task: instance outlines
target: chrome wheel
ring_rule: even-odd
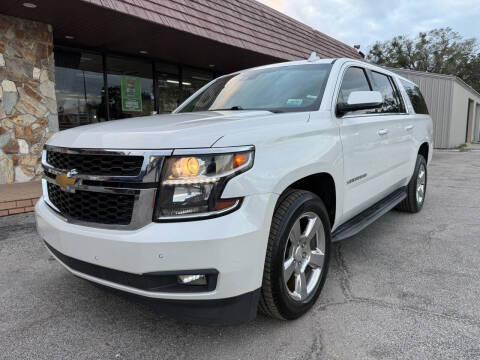
[[[310,212],[306,212],[299,217],[295,222],[289,234],[284,253],[283,274],[283,279],[288,293],[291,298],[296,301],[304,301],[316,288],[321,278],[322,267],[324,262],[325,246],[325,234],[322,222],[320,218],[316,213]]]
[[[426,179],[426,169],[424,164],[421,164],[419,168],[416,185],[416,200],[419,205],[423,203],[425,197]]]

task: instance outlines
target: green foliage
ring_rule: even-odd
[[[381,66],[398,67],[412,70],[425,71],[436,73],[454,75],[459,77],[478,91],[480,91],[480,54],[476,38],[468,39],[461,38],[460,34],[447,27],[419,33],[417,37],[411,38],[403,35],[397,36],[388,41],[375,43],[367,55],[368,60]]]

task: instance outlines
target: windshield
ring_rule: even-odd
[[[224,110],[266,110],[274,112],[303,111],[318,110],[329,73],[331,68],[331,64],[308,64],[302,65],[287,66],[247,71],[219,78],[206,88],[200,91],[188,102],[181,107],[177,112],[190,112]]]

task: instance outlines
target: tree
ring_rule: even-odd
[[[393,37],[391,40],[384,42],[376,42],[370,50],[366,59],[381,66],[394,67],[444,74],[455,75],[459,77],[478,91],[480,91],[480,54],[476,38],[468,39],[464,39],[459,33],[454,31],[451,28],[447,27],[432,30],[428,32],[420,32],[414,39],[403,35]]]

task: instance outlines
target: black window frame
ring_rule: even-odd
[[[412,82],[411,81],[400,78],[400,82],[402,87],[403,87],[412,107],[414,114],[423,115],[430,115],[430,111],[423,95],[419,87],[419,86]],[[410,87],[412,87],[417,90],[421,100],[423,102],[425,109],[426,112],[417,112],[417,111],[410,95],[407,88],[407,84]]]
[[[367,75],[369,78],[371,85],[373,91],[376,91],[373,86],[374,82],[373,75],[371,74],[376,73],[387,77],[392,87],[395,98],[398,103],[400,107],[400,112],[374,112],[370,114],[393,115],[400,115],[407,114],[406,105],[397,85],[393,77],[390,75],[375,69],[367,69]]]
[[[353,68],[357,68],[362,70],[367,81],[370,91],[372,91],[372,84],[371,80],[367,74],[367,69],[361,66],[356,65],[352,65],[350,66],[349,66],[344,70],[340,84],[338,88],[334,109],[335,116],[338,118],[343,118],[346,116],[359,116],[372,115],[365,112],[356,114],[350,114],[353,112],[349,112],[343,115],[339,115],[337,112],[337,107],[339,103],[339,99],[341,92],[341,91],[345,76],[349,69]],[[368,111],[366,110],[360,110],[363,111]]]
[[[400,114],[406,114],[408,113],[406,104],[400,88],[395,78],[391,76],[390,78],[390,82],[391,81],[398,98],[399,99],[402,111]]]

